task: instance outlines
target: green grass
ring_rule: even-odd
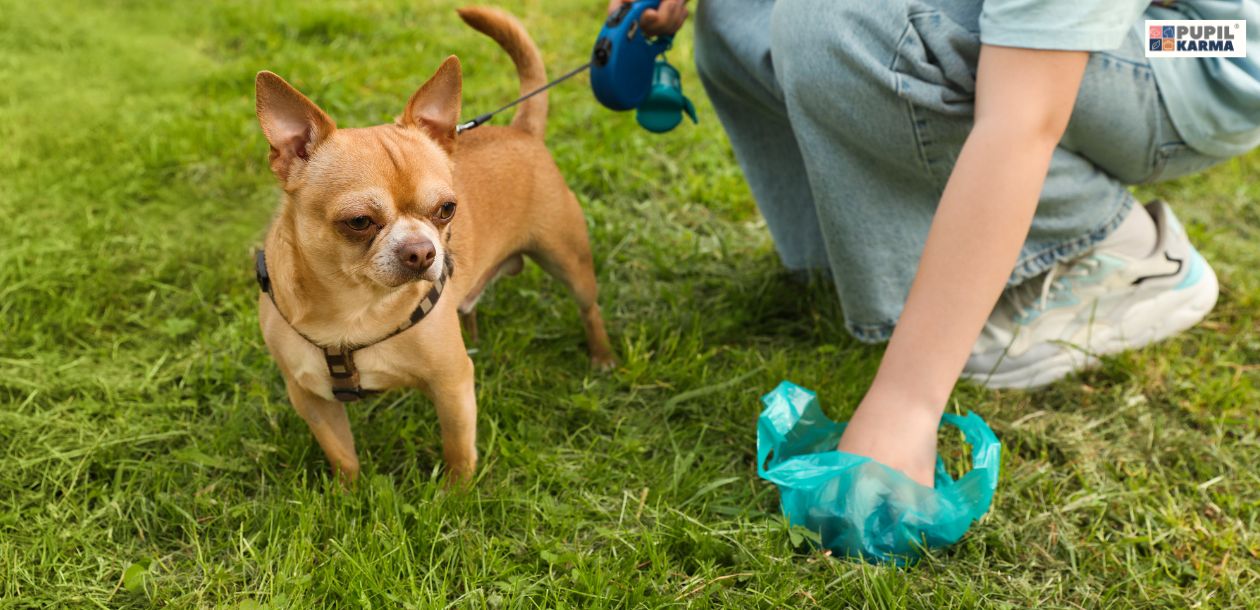
[[[954,407],[982,412],[1006,445],[1004,473],[993,510],[961,543],[908,570],[871,567],[792,548],[773,489],[754,475],[756,398],[784,377],[819,390],[832,417],[846,419],[875,370],[880,351],[847,338],[828,286],[797,287],[784,275],[691,65],[689,35],[673,54],[703,122],[657,137],[598,107],[580,79],[554,91],[549,144],[589,216],[606,317],[624,365],[611,375],[587,367],[575,308],[559,286],[535,269],[496,285],[481,306],[482,341],[476,351],[482,469],[469,493],[443,492],[438,432],[430,404],[412,392],[391,393],[351,409],[365,474],[355,489],[340,493],[316,444],[290,406],[257,330],[250,248],[259,243],[278,196],[253,114],[252,75],[265,67],[286,76],[347,127],[387,121],[449,52],[464,59],[467,114],[488,110],[513,96],[517,83],[504,53],[457,21],[451,0],[180,3],[150,1],[37,3],[3,0],[0,4],[0,532],[0,608],[55,607],[660,607],[1209,607],[1254,605],[1260,597],[1260,416],[1260,340],[1256,332],[1260,295],[1260,154],[1234,160],[1203,175],[1141,191],[1171,200],[1222,278],[1222,301],[1206,323],[1174,341],[1110,359],[1101,369],[1032,394],[959,387]],[[534,32],[553,74],[584,61],[604,2],[594,0],[508,2]]]

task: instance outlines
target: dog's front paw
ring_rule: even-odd
[[[608,372],[613,370],[618,367],[618,362],[615,356],[610,352],[598,353],[591,356],[591,364],[597,371],[604,372]]]
[[[334,479],[339,483],[338,487],[344,491],[352,489],[357,481],[360,471],[360,466],[356,456],[351,459],[345,459],[333,463],[331,467]]]
[[[462,460],[454,462],[448,462],[446,471],[444,484],[447,489],[465,489],[471,487],[476,470],[476,458],[469,460]]]

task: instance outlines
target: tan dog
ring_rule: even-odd
[[[474,373],[460,329],[458,311],[475,336],[474,308],[480,294],[498,275],[520,271],[524,253],[567,286],[580,307],[592,361],[598,367],[612,366],[613,356],[597,302],[597,287],[583,214],[543,142],[547,99],[544,93],[523,102],[509,127],[484,126],[457,136],[461,99],[461,63],[452,55],[411,98],[396,124],[340,130],[320,108],[275,74],[262,72],[257,75],[257,114],[270,148],[270,167],[283,185],[283,200],[265,240],[265,261],[260,255],[260,324],[267,345],[282,372],[292,404],[307,423],[339,476],[352,481],[360,470],[345,405],[358,390],[372,391],[407,386],[421,388],[436,406],[447,469],[453,480],[469,479],[476,466]],[[511,16],[494,8],[465,8],[458,12],[469,25],[493,38],[512,56],[524,91],[533,90],[547,81],[540,54],[522,26]],[[342,360],[338,354],[364,344]]]

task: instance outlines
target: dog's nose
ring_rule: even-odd
[[[423,272],[431,266],[436,256],[436,250],[434,244],[429,240],[425,240],[406,243],[399,247],[397,254],[399,260],[407,269],[419,273]]]

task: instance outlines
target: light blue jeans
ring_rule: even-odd
[[[886,341],[900,313],[943,188],[973,123],[975,73],[980,47],[978,28],[981,0],[701,0],[696,12],[696,61],[703,83],[722,123],[786,268],[829,270],[840,297],[848,330],[861,341]],[[1015,284],[1045,272],[1055,261],[1079,256],[1117,227],[1135,203],[1126,185],[1166,179],[1199,171],[1223,160],[1202,155],[1186,145],[1171,124],[1136,28],[1120,49],[1091,56],[1067,131],[1054,155],[1032,226],[1009,282]]]

